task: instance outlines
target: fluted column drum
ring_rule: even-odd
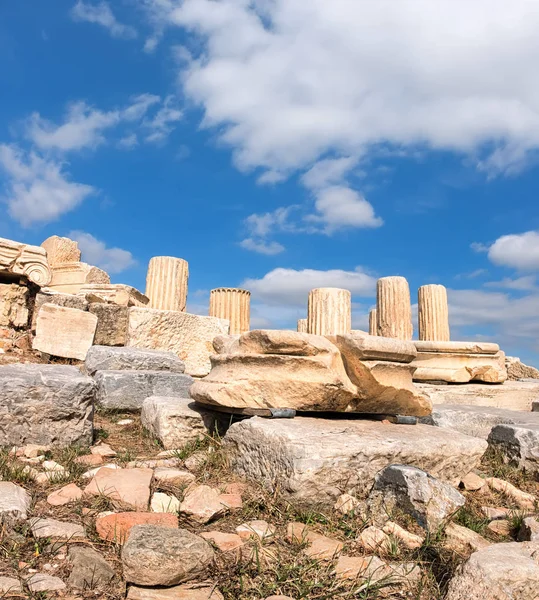
[[[396,276],[380,278],[377,283],[377,334],[380,336],[406,340],[411,340],[413,335],[412,315],[410,293],[408,282],[404,277]]]
[[[450,341],[450,335],[447,290],[443,285],[433,284],[421,286],[418,291],[418,313],[419,339],[423,341]]]
[[[189,270],[187,261],[179,258],[169,257],[153,257],[150,261],[148,268],[146,283],[146,295],[150,300],[149,307],[162,310],[170,310],[184,312],[186,309]]]
[[[374,336],[378,335],[377,324],[377,311],[376,309],[372,309],[369,314],[369,334]]]
[[[307,327],[308,333],[319,335],[346,335],[350,333],[351,329],[351,294],[349,290],[334,288],[318,288],[313,290],[309,293],[308,304],[308,320]]]
[[[230,321],[230,334],[241,334],[250,330],[250,298],[251,294],[249,291],[235,288],[218,288],[211,291],[210,296],[210,307],[209,312],[210,316],[218,317]]]
[[[297,322],[297,332],[303,333],[307,333],[308,329],[307,325],[308,321],[307,319],[299,319]]]

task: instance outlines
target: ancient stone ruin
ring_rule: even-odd
[[[113,283],[103,270],[84,263],[76,241],[52,235],[39,247],[0,238],[0,597],[156,600],[275,600],[319,598],[405,598],[459,600],[536,600],[538,582],[539,371],[507,356],[495,342],[451,341],[447,292],[441,284],[419,287],[415,340],[410,289],[404,277],[383,277],[378,281],[376,305],[368,314],[369,332],[352,329],[352,298],[349,289],[313,288],[305,299],[306,318],[297,320],[297,331],[250,329],[250,290],[222,287],[211,290],[207,316],[187,313],[189,264],[183,258],[153,257],[148,266],[145,293],[123,283]]]

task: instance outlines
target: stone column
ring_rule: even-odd
[[[442,285],[433,284],[420,287],[418,291],[418,313],[419,339],[423,341],[450,341],[450,336],[447,293],[446,288]]]
[[[369,314],[369,334],[375,336],[379,335],[378,334],[377,325],[377,311],[376,309],[372,309]]]
[[[408,283],[405,277],[393,276],[379,279],[377,283],[377,334],[380,336],[408,340],[412,339],[413,331],[411,305],[410,292]]]
[[[230,320],[230,334],[241,334],[250,330],[250,292],[246,290],[231,288],[218,288],[210,291],[210,300],[209,315],[215,317]]]
[[[318,288],[310,291],[308,301],[308,319],[307,327],[308,333],[320,335],[345,335],[350,334],[351,328],[351,294],[349,290],[334,288]]]
[[[149,307],[155,309],[179,311],[184,312],[186,308],[188,285],[188,262],[182,259],[171,257],[153,257],[150,261],[148,268],[146,282],[146,291],[145,295],[150,299]]]
[[[297,332],[303,333],[307,333],[308,331],[308,319],[299,319],[297,322]]]

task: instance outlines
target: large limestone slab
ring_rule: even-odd
[[[290,420],[270,420],[254,417],[231,426],[224,438],[224,446],[230,458],[232,468],[239,474],[257,481],[270,489],[278,488],[290,500],[306,506],[333,506],[337,498],[344,493],[366,497],[378,472],[392,463],[416,466],[442,481],[453,482],[476,467],[488,445],[484,440],[425,425],[408,426],[387,424],[376,421],[339,419],[297,418]]]
[[[335,343],[341,352],[347,374],[358,390],[357,399],[351,402],[346,411],[351,412],[401,414],[417,416],[424,416],[430,413],[432,406],[429,397],[414,385],[412,378],[416,369],[409,363],[414,357],[414,347],[412,342],[373,336],[336,336]],[[366,360],[374,355],[379,355],[379,360]],[[387,362],[392,359],[400,362]]]
[[[88,445],[92,442],[93,422],[93,407],[96,389],[94,381],[89,377],[83,375],[76,367],[59,365],[15,364],[0,367],[0,446],[21,446],[29,443],[43,445],[68,446],[73,444]]]
[[[98,371],[94,377],[97,384],[97,401],[101,407],[117,410],[140,410],[145,399],[151,396],[172,396],[188,398],[193,379],[188,375],[172,372],[147,370],[142,371],[109,370],[111,371]]]
[[[101,298],[107,302],[126,307],[131,307],[136,306],[143,307],[149,304],[149,298],[133,287],[123,284],[107,284],[94,283],[84,285],[77,294],[84,297],[93,295]]]
[[[494,354],[435,352],[428,352],[420,350],[412,363],[416,368],[414,375],[414,381],[445,381],[449,383],[467,383],[471,381],[476,381],[486,383],[503,383],[507,378],[507,371],[505,365],[505,355],[502,351]],[[444,342],[447,344],[452,342]]]
[[[409,341],[357,333],[352,334],[332,337],[328,338],[334,342],[346,358],[347,356],[352,357],[356,360],[376,360],[396,362],[409,363],[417,357],[417,351],[413,341]]]
[[[79,262],[81,258],[81,252],[76,241],[66,237],[62,237],[54,235],[46,239],[40,246],[45,249],[48,261],[51,266],[54,267],[59,264],[68,263]]]
[[[485,342],[448,341],[433,341],[413,340],[418,352],[430,352],[455,354],[486,354],[495,355],[501,350],[497,343]]]
[[[214,352],[212,343],[214,338],[219,335],[228,334],[229,322],[225,320],[212,317],[206,317],[182,312],[133,307],[129,312],[128,339],[127,345],[142,348],[172,351],[185,361],[186,371],[189,375],[202,376],[207,375],[210,370],[210,355]]]
[[[434,405],[432,414],[421,419],[424,423],[458,431],[464,434],[482,438],[486,440],[494,427],[501,424],[514,424],[539,426],[539,414],[487,406],[453,405],[442,405]]]
[[[117,304],[99,303],[90,303],[88,311],[96,316],[98,320],[94,340],[95,344],[107,346],[125,346],[127,339],[128,313],[128,308]]]
[[[98,371],[113,370],[142,370],[165,371],[180,373],[184,373],[185,369],[185,364],[172,352],[126,347],[111,347],[95,345],[88,352],[85,363],[85,368],[88,374],[93,375]]]
[[[537,561],[537,557],[539,550],[539,543],[533,542],[514,542],[493,544],[472,554],[466,563],[460,567],[449,585],[446,600],[536,600],[539,587],[539,565]]]
[[[50,304],[44,304],[39,313],[36,325],[36,335],[33,342],[33,348],[50,355],[59,357],[85,360],[88,351],[93,343],[98,321],[97,317],[91,313],[72,308],[63,307]]]
[[[0,272],[13,276],[17,276],[21,275],[39,286],[45,286],[50,283],[52,276],[45,249],[37,246],[32,246],[24,244],[4,238],[0,238]]]
[[[427,393],[431,398],[433,405],[441,404],[489,406],[521,411],[530,411],[534,400],[539,399],[539,382],[506,381],[503,385],[494,385],[482,384],[442,385],[417,383],[416,386]]]
[[[141,423],[155,438],[159,439],[165,449],[174,449],[181,448],[191,442],[203,439],[217,428],[218,421],[226,420],[224,416],[219,417],[213,412],[204,410],[189,398],[153,396],[144,400],[141,413]]]

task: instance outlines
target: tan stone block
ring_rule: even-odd
[[[110,284],[110,277],[106,272],[94,266],[81,262],[75,262],[71,263],[63,263],[54,266],[51,280],[49,287],[55,291],[60,292],[74,294],[78,294],[81,288],[88,284]]]
[[[77,242],[66,237],[60,237],[55,235],[46,239],[41,245],[46,251],[49,264],[52,268],[61,263],[78,262],[81,260],[81,253]]]
[[[95,315],[98,319],[94,342],[95,345],[111,346],[125,346],[127,342],[128,314],[129,309],[125,306],[121,306],[116,304],[100,303],[91,303],[89,306],[89,312]]]
[[[413,340],[418,352],[428,353],[432,352],[437,353],[464,354],[497,354],[500,350],[499,345],[494,343],[486,342],[447,341],[433,341]]]
[[[0,327],[4,327],[23,328],[28,326],[29,322],[29,312],[30,292],[27,286],[16,283],[0,283]]]
[[[328,337],[339,349],[343,355],[344,359],[349,361],[358,360],[378,360],[407,363],[412,362],[417,356],[417,351],[413,342],[399,339],[355,333],[349,335]]]
[[[174,352],[185,362],[186,373],[202,377],[210,372],[210,355],[214,354],[213,339],[219,335],[228,334],[229,322],[221,319],[180,312],[134,307],[129,309],[129,316],[127,345],[140,348],[167,350]]]
[[[149,305],[149,298],[135,288],[124,284],[110,284],[90,283],[83,286],[78,293],[80,296],[95,296],[104,301],[122,306],[129,307],[136,306],[143,307]]]
[[[505,355],[502,351],[495,354],[474,354],[439,352],[429,352],[419,351],[412,364],[417,368],[414,374],[414,381],[446,381],[450,383],[466,383],[472,381],[478,381],[486,383],[503,383],[507,378],[507,371],[505,365]]]
[[[44,304],[39,313],[36,326],[36,336],[33,343],[34,349],[54,356],[84,360],[89,349],[92,346],[97,325],[97,317],[93,314],[75,309],[57,306],[50,304]]]

